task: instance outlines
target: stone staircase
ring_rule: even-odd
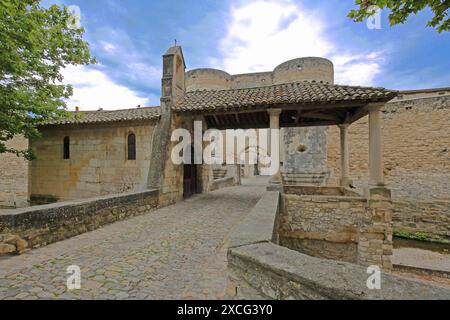
[[[215,168],[217,169],[213,169],[213,176],[214,180],[216,180],[221,179],[225,177],[227,173],[227,169],[225,168]]]
[[[328,172],[320,172],[316,173],[282,173],[283,183],[286,185],[324,185],[326,182],[328,178],[329,174]]]

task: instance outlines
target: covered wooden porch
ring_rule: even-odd
[[[382,131],[381,114],[384,104],[396,96],[397,92],[379,88],[344,86],[304,82],[302,83],[293,83],[245,89],[198,91],[190,92],[177,104],[173,106],[173,111],[177,113],[203,117],[208,127],[221,130],[232,129],[254,129],[269,128],[274,131],[284,127],[339,126],[341,141],[341,185],[347,187],[351,183],[349,172],[348,128],[351,124],[365,116],[369,116],[369,164],[370,188],[384,187],[382,152]],[[272,184],[281,184],[281,175],[279,171],[271,179]]]

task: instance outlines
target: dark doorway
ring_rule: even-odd
[[[191,152],[190,156],[191,160],[189,164],[184,164],[184,170],[183,191],[183,197],[186,198],[190,197],[195,194],[197,193],[197,166],[194,162],[194,147],[195,146],[191,145]]]

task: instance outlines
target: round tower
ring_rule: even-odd
[[[277,66],[273,72],[273,84],[280,84],[292,82],[300,82],[305,81],[322,83],[327,84],[334,84],[334,67],[332,62],[328,59],[316,57],[307,57],[305,58],[299,58],[287,61]]]
[[[215,69],[207,68],[200,69],[195,69],[187,72],[185,78],[185,84],[187,92],[191,91],[200,90],[216,90],[231,89],[231,75],[224,71]]]

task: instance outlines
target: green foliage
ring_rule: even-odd
[[[356,10],[351,10],[348,16],[355,21],[362,21],[375,13],[371,7],[372,6],[376,6],[382,9],[386,8],[390,10],[389,19],[391,26],[398,24],[403,24],[411,14],[416,14],[426,8],[430,8],[434,16],[427,24],[427,26],[435,28],[440,32],[450,30],[450,18],[449,16],[450,0],[356,0],[356,4],[360,7]]]
[[[403,231],[394,231],[394,236],[398,238],[408,239],[422,241],[428,241],[432,239],[426,234],[421,232],[414,233],[411,233]]]
[[[420,241],[438,243],[445,244],[449,244],[450,242],[446,240],[440,239],[435,238],[425,233],[421,232],[416,232],[412,233],[404,231],[394,230],[394,234],[393,232],[394,237],[399,238],[411,240],[415,240]]]
[[[88,44],[82,39],[84,28],[71,28],[73,18],[67,7],[54,5],[49,8],[45,8],[40,4],[40,0],[0,0],[0,149],[0,153],[9,152],[32,160],[33,156],[32,150],[17,150],[7,147],[5,143],[16,135],[23,135],[27,138],[39,137],[38,125],[45,121],[68,116],[65,100],[72,95],[72,87],[61,83],[62,79],[61,70],[65,65],[84,65],[96,62],[90,55]]]

